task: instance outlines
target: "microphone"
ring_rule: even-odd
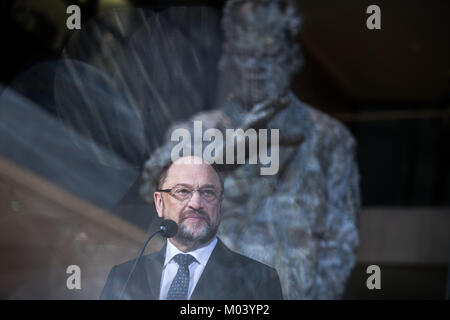
[[[173,220],[168,219],[164,220],[163,220],[160,226],[161,235],[167,238],[171,238],[171,237],[175,236],[178,230],[178,226]]]
[[[168,219],[166,219],[161,222],[159,230],[148,236],[148,237],[141,248],[133,266],[123,287],[119,296],[119,300],[121,300],[124,293],[127,287],[128,283],[131,278],[132,274],[133,274],[138,263],[143,254],[144,251],[148,243],[157,233],[161,233],[163,237],[170,238],[176,235],[177,231],[178,231],[178,227],[177,223],[172,220]]]

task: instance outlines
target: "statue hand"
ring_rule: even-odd
[[[254,127],[263,126],[270,120],[280,111],[286,108],[290,103],[290,99],[287,97],[280,98],[278,97],[263,101],[254,105],[252,109],[246,114],[244,116],[241,127],[245,130]]]

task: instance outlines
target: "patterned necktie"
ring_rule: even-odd
[[[173,280],[168,292],[167,300],[187,300],[190,277],[189,274],[189,265],[196,260],[192,255],[186,254],[178,254],[172,258],[179,266],[178,270]]]

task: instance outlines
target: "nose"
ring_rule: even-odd
[[[197,210],[203,207],[202,204],[202,198],[199,191],[195,190],[193,193],[188,205],[193,209],[195,209]]]

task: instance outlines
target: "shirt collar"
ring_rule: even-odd
[[[188,252],[182,252],[167,239],[167,244],[164,264],[164,268],[171,261],[174,256],[180,253],[183,254],[189,254],[193,256],[196,260],[200,264],[205,267],[208,261],[211,254],[217,243],[217,237],[214,237],[214,239],[204,246],[195,250]]]

